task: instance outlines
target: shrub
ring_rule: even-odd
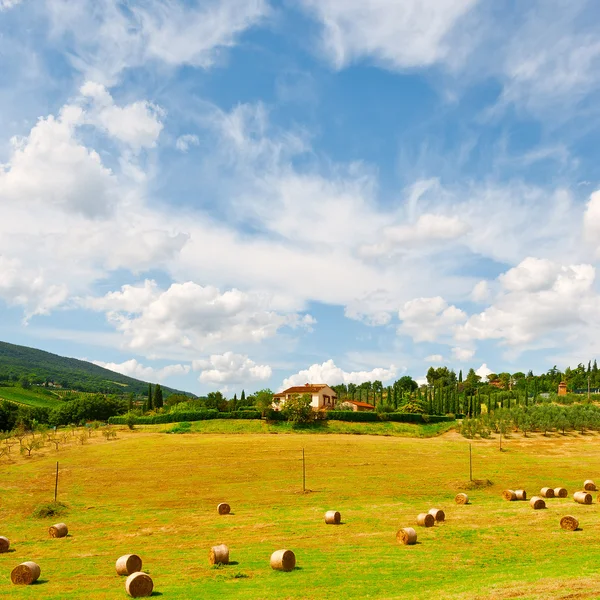
[[[68,505],[58,501],[37,505],[32,514],[36,518],[42,518],[53,517],[63,515],[68,512]]]

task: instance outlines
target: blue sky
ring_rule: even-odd
[[[600,126],[600,7],[593,1],[360,0],[130,0],[0,0],[0,279],[0,339],[94,361],[119,372],[199,393],[221,388],[226,394],[311,381],[335,384],[380,379],[386,384],[407,373],[419,380],[431,364],[484,371],[539,371],[586,362],[600,353],[599,289],[596,271],[600,250],[599,134]]]

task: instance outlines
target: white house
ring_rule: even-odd
[[[280,410],[287,399],[295,395],[301,395],[308,394],[312,397],[311,405],[314,410],[331,409],[333,408],[337,399],[337,394],[332,388],[325,384],[307,384],[303,386],[294,386],[273,395],[274,407],[276,410]]]

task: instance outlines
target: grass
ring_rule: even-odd
[[[309,426],[294,426],[287,422],[268,422],[256,420],[209,420],[187,423],[182,427],[170,425],[156,426],[136,426],[148,431],[163,431],[171,433],[239,434],[343,434],[389,436],[414,437],[424,438],[437,436],[455,427],[457,423],[442,423],[419,425],[392,422],[362,423],[335,421],[328,421]]]
[[[155,591],[170,599],[210,598],[422,598],[463,599],[512,598],[597,598],[600,581],[597,566],[600,561],[600,505],[580,506],[570,498],[547,500],[548,510],[534,512],[526,502],[504,502],[499,495],[504,488],[525,488],[531,496],[542,487],[564,485],[571,493],[600,471],[600,446],[597,434],[505,439],[503,453],[492,440],[468,442],[453,432],[429,439],[386,436],[236,434],[168,435],[151,430],[122,431],[114,441],[105,441],[99,434],[80,447],[76,441],[57,452],[48,449],[28,460],[13,453],[12,462],[0,461],[3,494],[0,509],[0,533],[11,540],[12,553],[0,555],[0,598],[80,599],[124,599],[124,580],[113,571],[116,558],[127,553],[139,553],[155,583]],[[54,521],[32,518],[33,507],[53,499],[55,460],[60,460],[59,500],[68,504],[69,538],[50,539],[46,530]],[[430,529],[418,528],[419,543],[409,548],[395,543],[397,529],[415,524],[417,514],[433,507],[444,509],[447,521]],[[41,584],[17,589],[8,581],[11,568],[26,560],[35,560],[42,568]],[[286,547],[296,552],[298,569],[291,573],[273,572],[268,565],[271,552]],[[226,542],[235,564],[212,569],[207,561],[210,546]],[[579,518],[581,531],[569,532],[559,529],[559,519],[567,513]],[[468,443],[473,447],[474,478],[487,482],[482,486],[468,486]],[[301,493],[301,449],[306,451],[308,493]],[[340,510],[343,525],[324,525],[325,510]],[[469,487],[470,505],[454,505],[454,494]],[[225,500],[233,507],[231,515],[218,517],[215,506]]]
[[[0,387],[0,400],[8,400],[16,403],[34,407],[49,408],[54,408],[62,402],[59,396],[51,392],[41,392],[34,389],[25,389],[16,387]]]

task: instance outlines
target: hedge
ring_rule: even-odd
[[[245,410],[230,412],[219,412],[215,410],[201,410],[169,413],[147,416],[136,417],[132,420],[134,425],[141,425],[162,424],[197,421],[215,419],[261,419],[261,413],[257,411]],[[384,413],[380,415],[375,412],[329,411],[326,414],[327,420],[334,420],[352,422],[381,422],[388,421],[408,423],[434,423],[454,421],[454,416],[427,415],[408,413]],[[128,424],[128,416],[114,416],[109,419],[109,424],[120,425]],[[280,411],[267,411],[267,420],[285,420]]]
[[[216,419],[261,419],[261,414],[257,411],[246,411],[220,412],[216,410],[204,410],[200,411],[188,411],[160,414],[152,416],[146,416],[136,417],[132,420],[134,425],[166,424],[171,423],[176,423],[188,421],[196,421]],[[119,416],[109,418],[109,424],[120,425],[124,425],[128,424],[128,416]]]

